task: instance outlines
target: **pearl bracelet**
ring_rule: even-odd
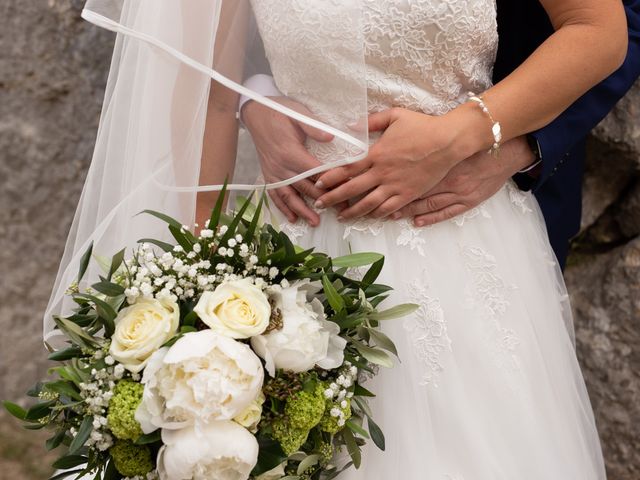
[[[469,101],[479,104],[478,105],[482,111],[487,115],[490,120],[492,124],[492,132],[494,139],[494,143],[488,153],[492,153],[496,156],[498,156],[502,140],[502,134],[501,127],[500,123],[496,121],[488,108],[485,103],[482,97],[477,95],[472,92],[468,92]]]

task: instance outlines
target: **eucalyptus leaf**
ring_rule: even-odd
[[[170,224],[169,230],[174,238],[183,249],[188,252],[192,251],[194,242],[190,239],[185,230],[182,229],[182,227],[176,227]]]
[[[345,429],[341,432],[345,441],[346,447],[355,467],[359,468],[361,464],[361,451],[355,439],[351,430],[349,429]]]
[[[372,416],[372,412],[371,409],[365,399],[360,397],[355,397],[354,395],[353,399],[358,406],[364,414],[368,416]]]
[[[159,429],[149,434],[143,435],[136,439],[135,443],[139,445],[145,445],[155,443],[160,441],[161,439],[161,430]]]
[[[379,426],[374,422],[370,416],[368,416],[367,419],[369,431],[372,439],[374,443],[380,450],[384,451],[386,446],[385,442],[385,438],[383,433]]]
[[[360,435],[360,436],[368,439],[369,437],[369,433],[361,426],[352,419],[350,419],[350,420],[346,422],[347,427],[351,429],[353,433]]]
[[[219,193],[209,221],[208,228],[215,231],[218,227],[222,213],[225,198],[227,191],[227,187],[228,183],[226,178],[224,184]]]
[[[366,359],[372,363],[388,368],[393,367],[393,362],[389,356],[385,351],[367,346],[359,342],[354,342],[356,348],[361,355]]]
[[[386,320],[394,319],[406,316],[416,311],[419,307],[419,305],[407,303],[408,304],[403,304],[397,305],[389,309],[379,312],[372,313],[367,316],[371,319],[381,321]]]
[[[46,390],[48,390],[78,401],[83,400],[79,392],[73,384],[63,380],[58,381],[49,383],[45,385]]]
[[[384,261],[385,261],[384,257],[374,262],[363,277],[362,281],[363,289],[372,284],[373,284],[378,277],[381,272],[384,265]]]
[[[92,288],[101,293],[110,297],[114,297],[119,295],[123,295],[125,293],[125,289],[120,285],[110,282],[103,281],[92,285]]]
[[[59,361],[59,362],[71,359],[71,358],[78,357],[82,355],[82,349],[75,347],[70,347],[63,350],[56,351],[52,353],[47,358],[52,361]]]
[[[93,243],[92,241],[88,248],[82,256],[80,261],[79,272],[77,281],[80,282],[84,276],[88,267],[91,257],[93,250]]]
[[[33,398],[39,398],[40,394],[42,390],[43,384],[42,382],[38,382],[26,392],[26,395]]]
[[[3,404],[4,408],[13,416],[21,420],[25,420],[26,414],[27,413],[25,409],[14,403],[8,401],[4,401]]]
[[[235,236],[237,227],[238,227],[246,210],[249,208],[250,202],[245,202],[242,206],[238,212],[234,214],[234,216],[230,223],[227,226],[228,228],[226,232],[220,239],[220,245],[227,245],[228,240]]]
[[[66,430],[60,430],[54,435],[46,441],[45,446],[48,451],[54,450],[56,448],[60,445],[61,445],[64,439],[66,434]]]
[[[117,314],[113,307],[105,301],[93,295],[85,294],[80,294],[76,297],[84,298],[94,303],[97,312],[102,322],[105,329],[105,333],[107,337],[111,337],[115,330],[115,325],[114,321],[117,316]]]
[[[393,353],[397,358],[398,356],[397,348],[391,339],[385,334],[379,330],[371,328],[368,331],[371,337],[375,342],[377,346]]]
[[[264,192],[261,196],[256,208],[253,213],[250,224],[245,235],[245,240],[248,242],[253,241],[258,224],[260,220],[261,215],[265,196]]]
[[[354,396],[370,397],[372,398],[376,396],[376,395],[371,392],[367,389],[358,383],[357,383],[354,388]]]
[[[40,430],[46,427],[46,425],[42,423],[31,423],[29,424],[23,425],[23,429],[24,428],[28,430]]]
[[[334,311],[339,312],[345,308],[344,300],[325,274],[322,278],[322,283],[325,295],[330,305]]]
[[[56,474],[48,479],[49,480],[61,480],[73,475],[81,473],[84,469],[76,469],[74,470],[66,470]]]
[[[87,415],[83,420],[79,428],[77,433],[69,447],[69,453],[72,454],[77,452],[80,448],[84,446],[90,435],[93,428],[93,417]],[[71,468],[69,467],[55,467],[58,468]]]
[[[174,248],[172,244],[155,239],[145,238],[142,239],[138,240],[139,245],[140,244],[145,243],[154,245],[160,248],[161,249],[165,252],[172,252]]]
[[[51,407],[57,402],[53,401],[48,401],[40,403],[34,405],[27,410],[25,414],[24,419],[28,421],[33,421],[38,420],[47,416],[51,413]]]
[[[75,467],[86,464],[88,460],[88,457],[81,455],[66,455],[56,460],[51,466],[56,469],[67,469]]]
[[[179,229],[182,228],[182,224],[175,219],[163,213],[152,210],[144,210],[137,215],[144,214],[148,214],[157,218],[163,221],[169,225],[175,227]]]
[[[361,252],[334,258],[332,261],[332,265],[337,268],[350,268],[371,265],[383,259],[383,255],[377,253],[365,252]]]
[[[299,464],[297,470],[297,475],[301,475],[308,469],[318,463],[321,457],[319,454],[313,454],[308,456],[303,460]]]
[[[112,277],[120,267],[124,260],[126,249],[123,249],[118,252],[112,257],[111,263],[107,279],[110,281]]]

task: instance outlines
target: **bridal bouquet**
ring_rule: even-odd
[[[384,450],[384,435],[373,419],[366,399],[375,395],[360,384],[377,373],[377,366],[391,367],[395,344],[379,330],[379,322],[411,313],[414,305],[399,305],[381,312],[377,308],[391,288],[374,283],[383,265],[382,255],[362,253],[336,258],[295,246],[286,235],[260,220],[264,198],[255,206],[246,199],[237,214],[223,214],[222,193],[207,224],[197,235],[173,219],[154,211],[145,212],[166,222],[176,244],[145,238],[128,259],[124,249],[104,264],[101,280],[82,292],[76,283],[68,292],[77,306],[72,316],[55,318],[58,329],[68,338],[68,348],[52,353],[49,358],[61,364],[51,369],[52,379],[38,384],[27,393],[39,401],[27,409],[6,401],[4,406],[30,429],[50,428],[54,433],[46,442],[47,449],[64,448],[65,452],[52,467],[65,470],[54,477],[93,475],[97,479],[299,479],[333,478],[350,465],[360,466],[362,445],[369,439]],[[83,257],[79,274],[80,281],[93,257],[91,247]]]

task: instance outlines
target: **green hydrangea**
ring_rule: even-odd
[[[325,432],[332,434],[336,433],[343,429],[346,421],[350,419],[352,415],[351,406],[351,399],[346,399],[340,402],[336,402],[330,399],[326,400],[326,401],[324,414],[319,424],[320,429]]]
[[[301,391],[298,392],[288,400],[284,411],[285,415],[289,422],[291,427],[302,430],[310,430],[318,424],[323,416],[325,409],[324,384],[319,382],[313,392]]]
[[[148,446],[137,445],[129,441],[119,440],[108,450],[113,460],[116,470],[122,475],[126,477],[144,476],[154,469],[151,452]]]
[[[309,429],[303,429],[292,427],[289,422],[281,418],[275,420],[272,424],[272,434],[274,439],[279,442],[286,455],[290,455],[298,451],[302,445],[306,442],[309,433]]]
[[[140,425],[135,418],[135,413],[142,400],[144,388],[142,384],[129,380],[121,380],[117,384],[114,390],[114,394],[109,403],[108,416],[107,414],[108,427],[116,438],[123,440],[136,440],[143,434]]]

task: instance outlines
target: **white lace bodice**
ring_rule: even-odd
[[[330,106],[349,103],[343,96],[355,95],[362,77],[366,77],[367,101],[370,112],[397,106],[432,114],[443,114],[463,101],[468,91],[483,91],[491,85],[492,69],[498,44],[495,0],[251,0],[275,81],[281,91],[290,97],[308,101],[310,91],[322,92],[316,105],[310,105],[313,112],[320,116],[326,111],[336,111]],[[345,12],[345,2],[361,2],[362,10],[357,19]],[[360,64],[347,59],[356,58],[364,42],[366,72],[359,72]]]

